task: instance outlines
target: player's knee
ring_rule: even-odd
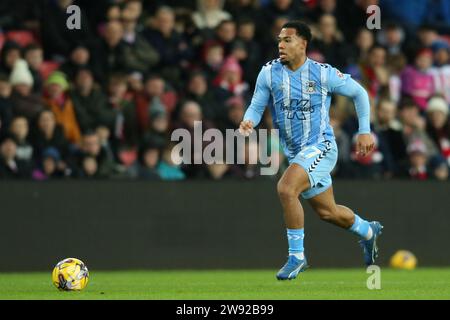
[[[299,195],[299,191],[298,193],[293,186],[280,180],[277,185],[277,190],[279,197],[282,201],[287,201],[295,199],[297,199]]]

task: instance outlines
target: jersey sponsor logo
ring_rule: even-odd
[[[284,106],[282,102],[278,104],[280,110],[284,112],[287,119],[291,119],[306,120],[306,116],[304,115],[307,113],[313,113],[314,111],[314,107],[312,106],[308,106],[308,102],[311,100],[305,99],[300,99],[302,100],[295,99],[291,99],[290,101],[290,105],[288,106]]]

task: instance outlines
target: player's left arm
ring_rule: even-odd
[[[328,85],[330,92],[336,93],[352,99],[355,106],[356,112],[358,117],[359,127],[357,141],[357,151],[364,156],[369,154],[373,150],[375,142],[370,129],[370,103],[368,95],[365,89],[360,84],[350,77],[350,75],[340,73],[336,68],[331,68]]]

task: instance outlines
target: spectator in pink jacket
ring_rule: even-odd
[[[417,54],[415,58],[415,65],[406,67],[401,75],[402,89],[403,93],[412,97],[421,110],[425,110],[427,105],[427,100],[434,92],[434,88],[433,77],[428,72],[428,71],[432,65],[433,59],[432,51],[429,49],[422,49]]]

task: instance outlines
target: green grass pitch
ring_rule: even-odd
[[[413,271],[401,271],[389,269],[381,269],[381,290],[369,290],[366,286],[368,275],[364,268],[358,269],[311,269],[301,274],[295,281],[276,281],[275,276],[276,270],[268,271],[257,270],[179,271],[129,271],[117,272],[91,271],[87,288],[80,292],[59,292],[51,282],[51,272],[43,273],[0,273],[0,299],[164,299],[231,299],[358,299],[450,299],[450,268],[442,269],[420,268]]]

